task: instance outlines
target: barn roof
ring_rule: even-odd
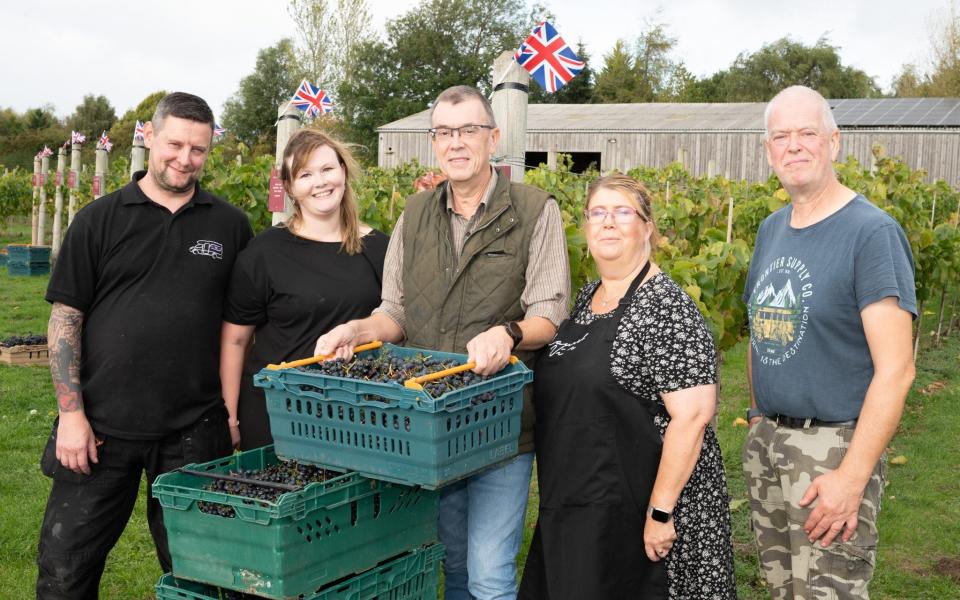
[[[532,104],[528,106],[528,132],[601,131],[605,132],[654,131],[762,131],[765,103],[639,103],[635,104]],[[885,98],[881,99],[828,99],[840,128],[931,128],[960,127],[960,98]],[[377,130],[384,132],[414,131],[421,132],[429,128],[429,112],[426,110],[382,126]]]

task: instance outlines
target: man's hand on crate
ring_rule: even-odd
[[[513,347],[513,340],[502,325],[497,325],[479,334],[469,341],[466,346],[469,361],[476,364],[474,371],[479,374],[487,376],[495,374],[505,367],[509,360],[511,351]]]
[[[318,338],[314,354],[316,356],[334,355],[335,357],[347,360],[351,359],[353,355],[353,348],[361,343],[357,341],[359,328],[357,326],[355,320],[342,324],[335,327],[325,334]]]
[[[98,463],[97,439],[83,411],[72,411],[74,412],[61,413],[57,430],[56,456],[63,466],[73,471],[87,475],[91,474],[90,463]]]
[[[364,319],[355,320],[339,325],[318,338],[314,354],[316,356],[332,355],[349,361],[353,356],[353,349],[357,346],[376,340],[387,342],[400,342],[404,337],[403,330],[389,317],[382,313],[376,313]]]

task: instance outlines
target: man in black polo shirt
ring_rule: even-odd
[[[41,531],[38,558],[37,598],[96,598],[107,554],[119,538],[134,507],[143,470],[150,486],[158,474],[191,462],[203,462],[231,453],[229,424],[236,424],[235,415],[228,415],[220,395],[218,367],[222,303],[234,259],[253,235],[243,212],[201,189],[197,182],[210,148],[215,117],[205,101],[190,94],[174,93],[163,98],[145,129],[145,145],[150,148],[149,171],[136,173],[133,182],[81,209],[68,230],[45,297],[53,304],[48,331],[51,372],[60,413],[41,460],[42,471],[54,480]],[[171,566],[160,504],[150,497],[147,514],[161,565],[166,572]]]

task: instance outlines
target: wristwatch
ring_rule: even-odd
[[[649,505],[647,513],[656,521],[663,523],[668,523],[672,516],[672,513]]]
[[[748,423],[754,418],[763,416],[763,414],[759,408],[748,408],[746,412],[746,419]]]
[[[513,341],[513,345],[511,349],[515,349],[521,342],[523,338],[523,332],[517,321],[510,321],[503,324],[506,331]]]

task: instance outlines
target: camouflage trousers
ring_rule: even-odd
[[[826,548],[809,542],[802,527],[816,503],[801,509],[799,502],[813,479],[838,467],[854,434],[851,428],[823,427],[796,429],[781,427],[769,419],[764,418],[751,428],[744,446],[743,461],[752,514],[752,521],[764,577],[773,600],[867,599],[869,583],[874,571],[878,538],[876,523],[886,479],[886,456],[881,457],[865,490],[855,533],[847,543],[840,543],[841,534]]]

